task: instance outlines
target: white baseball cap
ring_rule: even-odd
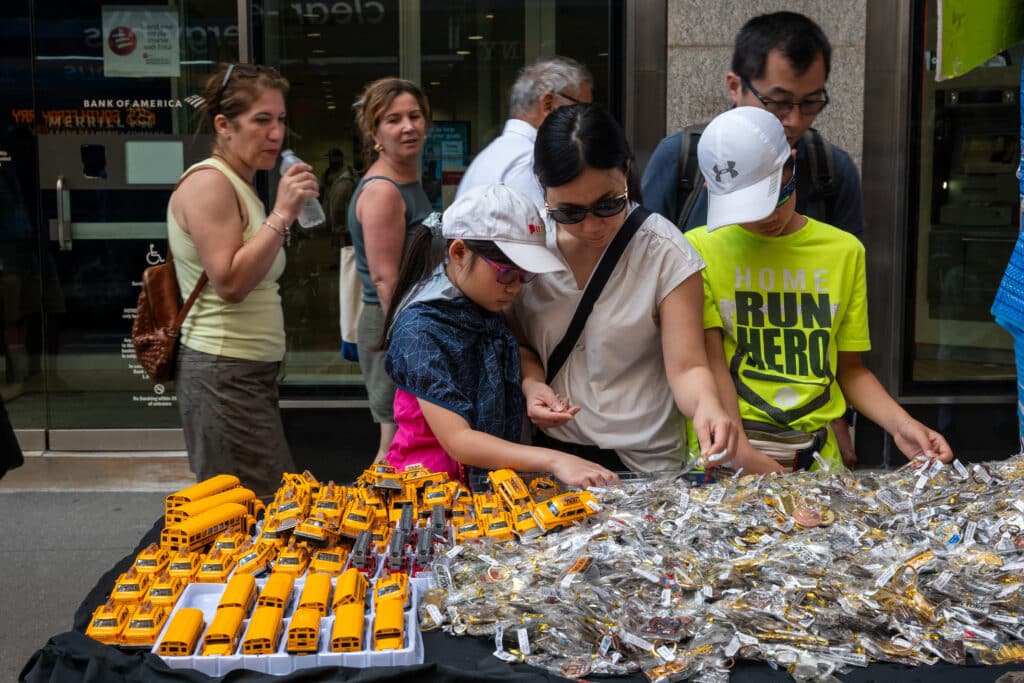
[[[784,164],[792,154],[782,124],[775,115],[762,108],[743,106],[730,109],[714,118],[706,127],[698,143],[698,161],[708,189],[707,231],[733,224],[756,221],[766,218],[775,210],[781,189],[781,177]]]
[[[566,270],[564,265],[545,244],[545,224],[536,205],[523,194],[503,184],[494,184],[475,187],[459,196],[443,213],[441,221],[442,236],[448,239],[492,240],[514,264],[523,270],[534,273],[545,273]]]

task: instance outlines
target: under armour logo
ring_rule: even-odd
[[[716,178],[716,182],[722,182],[721,174],[725,173],[729,173],[731,178],[734,178],[738,176],[738,171],[735,170],[735,161],[727,161],[727,169],[719,169],[716,164],[713,168]]]

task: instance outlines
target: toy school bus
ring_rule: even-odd
[[[271,654],[276,651],[283,632],[283,610],[277,607],[265,606],[258,606],[254,611],[242,642],[242,651],[244,655]]]
[[[337,614],[342,606],[354,604],[358,605],[360,610],[364,608],[369,582],[364,574],[355,568],[349,568],[339,578],[334,593],[334,600],[331,609]]]
[[[352,652],[362,650],[365,630],[365,616],[362,601],[359,602],[339,605],[335,611],[335,617],[332,629],[330,646],[331,652]]]
[[[294,585],[295,578],[293,574],[273,572],[268,578],[257,600],[258,606],[274,607],[283,611],[287,608]]]
[[[161,546],[172,551],[177,551],[183,548],[198,550],[212,543],[216,537],[225,531],[232,530],[249,533],[255,521],[248,513],[244,506],[236,503],[226,503],[170,527],[165,527],[161,533]]]
[[[220,474],[167,496],[165,500],[165,512],[188,503],[240,486],[240,480],[234,475]]]
[[[120,633],[124,630],[134,609],[134,605],[129,605],[108,600],[105,604],[100,605],[93,613],[86,631],[86,635],[93,639],[105,644],[117,644]]]
[[[166,605],[156,604],[146,601],[134,611],[128,624],[118,638],[121,645],[131,647],[150,647],[154,645],[160,632],[170,613],[170,607]]]
[[[374,618],[373,636],[374,640],[374,651],[400,649],[404,647],[404,614],[402,601],[396,600],[384,600],[380,602]]]
[[[237,649],[243,622],[246,613],[239,607],[227,607],[217,610],[213,620],[203,640],[202,656],[226,656],[234,654]]]
[[[255,578],[250,574],[234,574],[228,582],[217,606],[218,610],[225,608],[234,607],[242,609],[247,615],[256,601],[257,591]]]
[[[503,499],[508,509],[512,511],[519,509],[529,509],[533,501],[528,489],[516,472],[507,468],[492,471],[488,473],[488,479],[495,493]]]
[[[328,608],[331,603],[331,575],[320,573],[306,575],[305,583],[300,595],[297,610],[306,608],[316,610],[320,616],[326,616]]]
[[[286,646],[286,651],[293,654],[313,654],[317,652],[319,642],[321,614],[314,608],[300,608],[296,610],[291,619],[287,635]]]
[[[177,611],[157,649],[158,654],[164,657],[177,656],[191,656],[195,650],[205,624],[203,611],[196,608],[182,608]]]
[[[245,506],[250,515],[255,518],[262,509],[262,502],[258,500],[252,490],[242,487],[238,487],[189,503],[165,512],[165,526],[172,526],[207,511],[227,503],[233,503]]]
[[[140,573],[158,574],[166,568],[170,561],[170,553],[165,549],[161,548],[155,543],[151,543],[139,553],[133,565]]]

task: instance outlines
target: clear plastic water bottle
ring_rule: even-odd
[[[301,207],[297,218],[299,225],[305,228],[312,228],[325,222],[326,218],[320,203],[316,197],[309,197],[304,202]],[[280,170],[280,174],[283,176],[291,166],[301,162],[291,149],[287,149],[282,152]]]

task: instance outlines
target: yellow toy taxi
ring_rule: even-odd
[[[582,490],[568,492],[556,495],[541,503],[534,506],[533,512],[539,526],[546,532],[558,528],[572,525],[577,520],[586,517],[599,511],[600,507],[591,491]]]
[[[238,550],[248,537],[246,535],[236,531],[227,531],[217,537],[214,542],[212,548],[221,550],[231,554],[236,554]]]
[[[228,552],[216,549],[213,549],[207,556],[203,562],[197,575],[197,582],[204,583],[224,583],[236,564],[235,556]]]
[[[293,533],[295,537],[323,546],[332,544],[337,542],[340,536],[340,526],[336,520],[327,518],[323,512],[314,512],[314,514],[301,522],[295,529]]]
[[[148,601],[158,605],[165,605],[173,607],[185,589],[186,583],[181,577],[173,576],[166,570],[156,577],[152,584],[146,597]]]
[[[266,519],[257,540],[274,544],[279,548],[286,544],[291,535],[294,525],[287,523],[291,520],[271,519]]]
[[[308,571],[311,573],[324,573],[334,577],[340,574],[344,567],[348,554],[348,549],[344,546],[333,545],[326,548],[319,549],[313,552]]]
[[[488,473],[488,479],[494,492],[502,499],[509,510],[514,511],[518,509],[528,509],[533,501],[528,489],[519,475],[513,470],[504,467],[504,469],[494,470]]]
[[[373,592],[374,610],[379,611],[381,601],[394,600],[399,601],[403,608],[408,606],[410,595],[409,579],[406,573],[397,572],[387,574],[377,579]]]
[[[512,540],[513,536],[513,529],[510,515],[503,510],[499,510],[491,514],[483,517],[484,532],[486,536],[502,542]]]
[[[285,549],[281,550],[275,563],[273,571],[276,573],[288,573],[296,577],[301,575],[305,572],[310,560],[309,551],[305,545],[296,544],[294,538]]]
[[[543,535],[543,531],[539,526],[535,519],[533,509],[535,505],[531,504],[523,505],[518,506],[510,512],[514,531],[524,541]]]
[[[86,635],[104,644],[117,644],[120,635],[126,626],[135,606],[109,600],[95,609],[86,630]]]
[[[182,548],[173,555],[169,563],[167,571],[171,576],[180,578],[187,583],[194,582],[199,569],[204,558],[204,554],[197,551],[191,551],[186,548]]]
[[[170,561],[170,554],[166,549],[162,548],[156,543],[151,543],[139,553],[133,565],[139,573],[157,574],[161,572],[166,568]]]
[[[270,570],[273,561],[276,557],[278,548],[274,542],[260,540],[254,544],[249,542],[240,549],[235,569],[236,573],[250,574],[254,576],[258,576]]]
[[[141,574],[134,566],[119,576],[115,583],[111,596],[114,601],[134,605],[138,604],[143,600],[151,585],[154,578],[152,574]]]
[[[152,647],[156,642],[158,636],[171,611],[170,607],[164,604],[156,604],[146,601],[136,608],[128,624],[119,637],[120,645],[128,647]]]
[[[362,531],[368,531],[375,525],[378,512],[377,508],[367,504],[365,500],[357,499],[348,509],[343,518],[340,531],[342,535],[351,538],[357,538]]]

